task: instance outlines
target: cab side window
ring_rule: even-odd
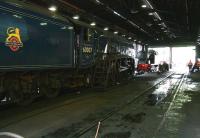
[[[83,29],[84,41],[86,42],[90,42],[91,41],[93,36],[93,32],[92,29],[86,28]]]

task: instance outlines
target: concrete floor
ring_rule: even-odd
[[[147,87],[151,86],[167,75],[165,74],[161,75],[155,74],[144,74],[143,76],[137,77],[128,84],[117,87],[104,92],[95,92],[91,90],[70,95],[66,95],[50,101],[40,101],[33,104],[28,108],[20,108],[14,107],[11,109],[1,111],[0,118],[0,131],[2,132],[7,131],[16,133],[28,138],[37,138],[41,137],[48,138],[67,138],[73,137],[73,133],[83,127],[89,125],[89,123],[95,120],[105,114],[109,111],[128,101],[134,97]],[[142,101],[130,108],[125,108],[114,116],[101,124],[99,134],[99,138],[149,138],[153,137],[164,138],[196,138],[200,137],[200,117],[199,119],[200,111],[200,84],[188,78],[184,83],[184,84],[174,101],[172,107],[166,115],[166,118],[163,124],[161,124],[163,117],[170,102],[170,98],[155,106],[150,106]],[[94,138],[94,136],[96,129],[82,136],[82,138]],[[173,86],[173,82],[169,84]]]
[[[191,80],[193,79],[189,78],[185,82],[183,86],[181,91],[178,94],[169,113],[167,114],[167,118],[160,132],[159,132],[157,137],[162,138],[165,136],[169,138],[200,138],[200,89],[200,83],[197,81]],[[195,75],[195,80],[196,80],[197,75],[196,77]]]

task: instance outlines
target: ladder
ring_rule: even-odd
[[[117,62],[117,54],[113,54],[109,53],[110,54],[100,53],[97,57],[96,61],[95,66],[93,77],[93,87],[95,88],[104,89],[110,86],[111,85],[115,85],[117,80],[118,71]]]

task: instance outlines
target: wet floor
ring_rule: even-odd
[[[184,80],[183,85],[175,98],[169,111],[166,113],[173,98],[173,93],[171,93],[174,89],[177,80],[181,78],[180,74],[174,75],[168,80],[162,83],[155,88],[150,93],[158,97],[156,103],[157,104],[149,104],[149,96],[146,96],[141,100],[136,103],[131,104],[108,119],[100,124],[98,136],[97,138],[200,138],[200,83],[194,81],[189,78]],[[44,137],[45,138],[77,138],[80,136],[75,136],[74,132],[90,126],[90,124],[103,116],[110,111],[116,108],[120,105],[128,102],[135,96],[145,88],[154,84],[163,78],[159,75],[158,76],[150,74],[145,76],[136,77],[130,84],[101,93],[92,93],[96,97],[88,98],[82,98],[79,101],[69,105],[63,106],[62,108],[46,112],[32,118],[27,118],[27,119],[2,129],[8,131],[14,131],[27,137],[34,138]],[[95,127],[87,133],[79,137],[82,138],[94,138],[97,129],[98,121],[95,126]],[[4,117],[3,121],[1,117],[0,126],[2,122],[9,122],[9,118]],[[24,113],[16,113],[17,116],[23,116]],[[16,116],[11,115],[13,120]],[[67,102],[65,99],[63,102]],[[165,119],[163,122],[163,116]],[[34,124],[31,127],[30,124]],[[39,128],[43,129],[38,130]]]
[[[120,105],[125,103],[137,95],[146,88],[152,86],[151,82],[155,83],[167,75],[166,73],[162,75],[158,75],[149,81],[138,80],[134,79],[129,84],[114,88],[102,92],[98,91],[98,92],[91,90],[86,93],[81,91],[79,94],[76,94],[70,98],[67,96],[59,97],[52,101],[44,101],[36,103],[25,109],[17,108],[9,109],[5,111],[1,111],[0,118],[0,131],[7,131],[16,133],[28,138],[37,138],[48,135],[48,137],[59,137],[57,138],[67,137],[74,134],[73,133],[81,128],[86,125],[87,126],[92,121],[111,111]]]
[[[184,85],[174,101],[173,105],[167,116],[166,120],[162,128],[156,137],[161,138],[163,138],[166,134],[168,138],[200,138],[200,109],[200,83],[194,81],[190,79],[187,79],[184,83]]]
[[[164,103],[160,103],[156,105],[149,104],[148,99],[149,101],[149,97],[144,97],[137,102],[130,105],[114,115],[110,118],[104,122],[103,121],[99,132],[99,138],[150,138],[155,136],[156,135],[156,131],[168,107],[170,102],[170,98],[167,100],[165,100],[166,96],[171,94],[176,83],[181,77],[181,76],[176,75],[178,76],[174,76],[166,81],[157,86],[156,89],[153,89],[152,92],[155,96],[161,96],[164,92],[165,96],[160,100]],[[93,130],[80,137],[82,138],[92,138],[95,133],[96,129],[93,129]]]
[[[174,87],[175,83],[176,85],[177,80],[181,78],[181,75],[172,75],[170,78],[158,85],[154,91],[149,95],[149,100],[150,104],[154,105],[158,104],[168,96],[171,92]]]

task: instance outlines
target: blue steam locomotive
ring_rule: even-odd
[[[49,98],[57,96],[61,88],[68,87],[85,87],[103,85],[101,86],[106,86],[110,83],[116,83],[120,78],[120,74],[125,75],[120,71],[120,67],[125,61],[129,61],[129,70],[134,62],[134,51],[133,44],[117,36],[107,34],[101,35],[104,33],[96,28],[92,28],[79,22],[72,22],[58,15],[53,15],[44,10],[35,6],[22,3],[2,2],[1,0],[0,5],[0,100],[6,99],[7,101],[16,102],[20,104],[25,104],[29,103],[38,95],[44,95]]]

